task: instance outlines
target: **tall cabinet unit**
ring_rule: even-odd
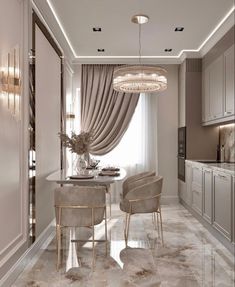
[[[202,113],[201,109],[202,105],[202,99],[201,95],[202,91],[202,59],[186,59],[179,67],[179,119],[178,117],[179,127],[186,127],[186,159],[216,159],[216,147],[218,143],[218,127],[213,126],[203,127],[201,123],[201,117]],[[178,184],[179,197],[187,204],[191,204],[192,199],[196,200],[197,194],[195,190],[194,197],[191,196],[188,189],[183,181],[179,179]],[[186,177],[190,175],[187,175],[188,169],[185,169]]]

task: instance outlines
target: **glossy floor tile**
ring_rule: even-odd
[[[108,256],[105,256],[105,243],[101,242],[96,244],[96,266],[93,273],[91,269],[92,252],[90,243],[71,243],[71,239],[91,238],[91,229],[67,230],[64,235],[63,252],[63,265],[58,273],[55,267],[56,258],[55,251],[55,240],[52,241],[46,249],[40,251],[18,279],[13,286],[25,286],[38,287],[51,286],[112,287],[132,287],[136,286],[153,287],[164,286],[185,287],[234,287],[234,256],[225,248],[186,210],[180,205],[163,206],[162,210],[163,218],[164,242],[163,246],[157,232],[153,228],[151,215],[133,215],[131,219],[129,241],[126,248],[123,233],[123,224],[124,214],[114,204],[112,218],[108,223],[108,233],[109,237]],[[100,224],[96,229],[96,238],[104,239],[104,225]]]

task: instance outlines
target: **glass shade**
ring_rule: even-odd
[[[155,66],[133,65],[128,66],[124,66],[118,67],[114,69],[113,82],[113,86],[114,90],[121,92],[130,93],[151,93],[166,90],[167,86],[166,70],[160,67]]]

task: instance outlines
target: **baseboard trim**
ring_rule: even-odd
[[[0,281],[0,286],[9,287],[11,286],[22,272],[26,266],[32,259],[37,253],[41,248],[45,249],[49,244],[54,237],[55,235],[55,230],[54,225],[55,227],[54,219],[40,235],[33,245],[29,247],[26,251],[17,261],[11,268],[2,278]]]
[[[161,204],[165,205],[170,204],[178,204],[179,202],[179,197],[177,196],[161,196]]]

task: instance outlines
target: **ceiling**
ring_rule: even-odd
[[[75,59],[100,59],[105,58],[110,60],[115,59],[133,59],[138,60],[139,50],[139,37],[138,35],[139,27],[131,22],[131,17],[136,14],[143,14],[148,15],[150,19],[148,23],[141,26],[142,30],[141,39],[142,49],[141,54],[143,59],[179,58],[184,50],[192,50],[196,52],[202,49],[208,37],[234,6],[234,0],[117,0],[45,0],[57,22],[60,26]],[[184,27],[183,32],[174,32],[175,27]],[[101,27],[102,32],[93,32],[93,27]],[[101,53],[96,50],[100,48],[105,49],[105,52]],[[170,52],[165,52],[165,48],[173,50]],[[41,1],[33,0],[36,3]]]

